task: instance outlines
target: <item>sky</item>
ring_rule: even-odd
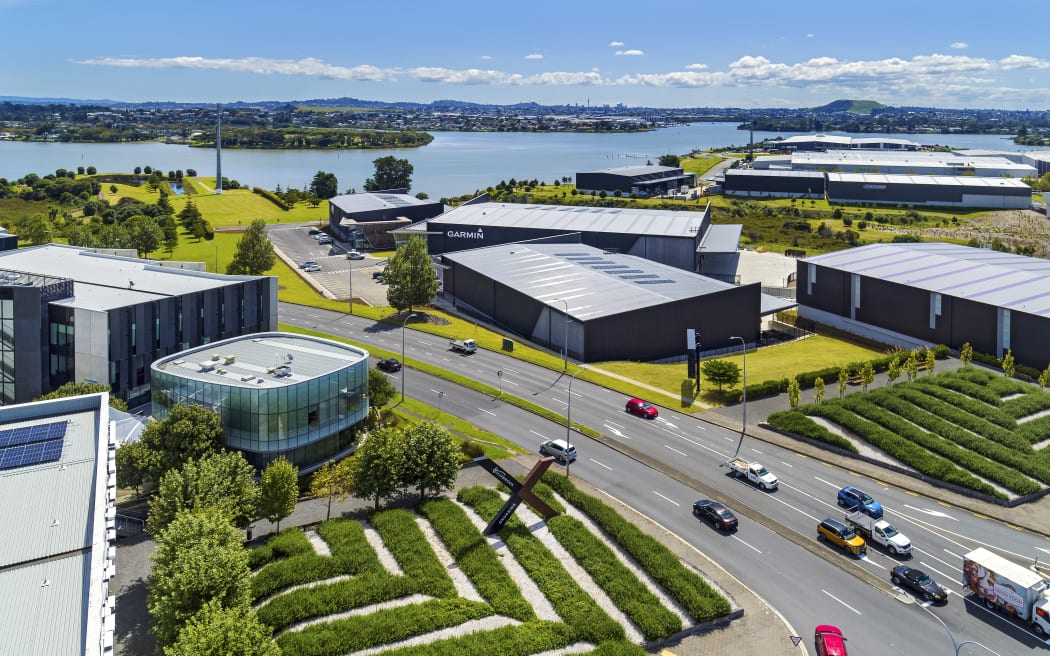
[[[519,2],[459,0],[377,2],[314,0],[291,2],[227,0],[176,3],[48,0],[0,0],[0,96],[219,103],[352,97],[366,100],[426,102],[443,99],[499,104],[530,103],[593,106],[797,108],[819,106],[838,99],[874,100],[892,106],[1045,110],[1050,108],[1050,32],[1045,0],[858,0],[728,0],[661,3],[577,0]]]

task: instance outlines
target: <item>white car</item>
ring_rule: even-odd
[[[351,250],[346,253],[346,259],[351,260],[362,260],[366,257],[361,253],[355,250]]]
[[[577,456],[575,447],[569,444],[565,440],[559,439],[549,440],[542,443],[539,450],[542,455],[551,456],[562,462],[574,462]]]
[[[319,264],[313,264],[303,268],[303,270],[307,272],[320,272],[324,270]]]
[[[318,243],[321,244],[328,244],[332,243],[332,240],[330,236],[326,235],[322,235],[318,237]]]

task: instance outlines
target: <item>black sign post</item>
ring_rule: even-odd
[[[541,499],[535,495],[532,489],[556,458],[551,457],[544,457],[539,460],[522,482],[519,482],[504,469],[487,457],[481,456],[473,460],[491,474],[501,483],[511,489],[510,497],[494,518],[490,522],[484,531],[486,535],[497,533],[508,521],[522,501],[526,502],[546,520],[559,514]]]

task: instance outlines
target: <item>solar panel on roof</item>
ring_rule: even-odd
[[[624,279],[628,279],[631,280],[636,279],[657,278],[656,274],[638,274],[636,275],[628,275],[620,276]]]
[[[45,424],[0,430],[0,448],[8,447],[39,442],[56,438],[64,438],[66,431],[67,421]]]
[[[60,438],[28,444],[23,444],[0,449],[0,470],[8,469],[56,461],[61,458],[64,440]]]
[[[620,274],[632,274],[643,273],[643,271],[638,269],[627,269],[623,270],[618,270],[608,271],[608,273],[619,275]]]
[[[624,269],[628,268],[628,265],[622,264],[596,264],[591,267],[599,270],[620,269]]]
[[[585,257],[590,255],[587,253],[573,252],[575,253],[555,253],[554,255],[557,257],[565,257],[569,258],[578,257]]]
[[[648,279],[644,280],[637,280],[636,283],[639,284],[654,284],[673,283],[673,280],[665,279],[661,279],[651,280]]]

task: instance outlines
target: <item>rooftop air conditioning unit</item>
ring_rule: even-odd
[[[224,359],[224,364],[228,365],[233,364],[236,360],[236,356],[234,355],[226,355]]]
[[[213,370],[215,367],[215,362],[208,360],[202,361],[199,364],[200,371],[204,372]]]
[[[216,361],[220,360],[221,356],[218,354],[212,354],[211,356],[211,360]]]

